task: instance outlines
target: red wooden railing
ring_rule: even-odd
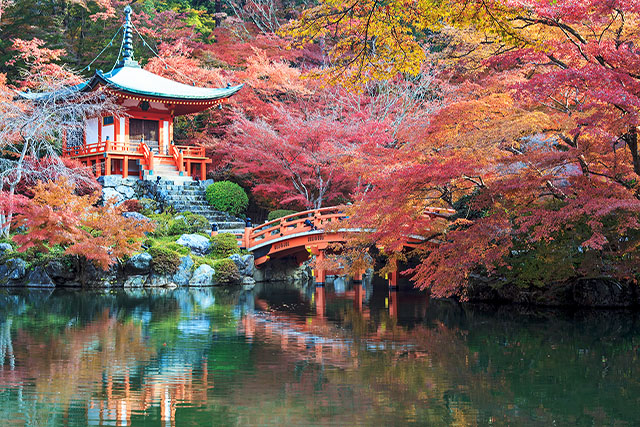
[[[337,206],[305,211],[286,216],[260,225],[252,228],[246,228],[242,239],[241,246],[249,250],[254,247],[278,239],[303,233],[307,233],[321,231],[330,223],[347,218],[343,207]],[[431,208],[425,208],[424,215],[446,218],[454,214],[454,210],[443,208]]]
[[[174,160],[174,162],[178,170],[178,172],[184,172],[184,158],[183,151],[173,144],[170,144],[169,148],[169,152],[172,156]]]
[[[127,142],[125,141],[106,141],[101,142],[72,147],[63,147],[63,156],[68,157],[76,157],[88,155],[102,154],[106,152],[127,153],[134,153],[139,152],[139,144],[132,141]]]
[[[300,233],[313,231],[313,229],[320,230],[333,221],[337,221],[346,217],[340,207],[329,207],[320,209],[301,212],[280,218],[250,229],[249,233],[245,230],[244,247],[248,249],[259,244],[262,244],[275,239],[280,239],[284,236],[288,236]],[[309,222],[305,224],[308,219]]]
[[[174,145],[175,148],[183,153],[183,157],[204,157],[205,155],[205,151],[204,147],[196,146],[195,146]]]
[[[154,156],[153,152],[152,152],[144,141],[139,142],[138,151],[139,152],[143,154],[143,160],[142,164],[146,166],[148,170],[152,171],[154,168]]]

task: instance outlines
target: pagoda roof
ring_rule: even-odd
[[[169,102],[174,101],[197,101],[204,104],[211,103],[217,100],[230,97],[241,89],[244,85],[230,86],[223,88],[204,88],[183,84],[152,73],[143,69],[132,60],[132,63],[122,65],[107,73],[97,70],[93,77],[85,82],[53,92],[32,93],[28,92],[17,92],[21,97],[36,101],[43,101],[70,96],[76,93],[90,91],[101,85],[116,92],[146,99]]]
[[[241,89],[244,85],[231,86],[224,88],[202,88],[177,82],[152,73],[136,66],[125,66],[119,67],[108,73],[104,73],[97,71],[93,79],[99,79],[110,88],[119,91],[134,95],[138,95],[163,100],[182,100],[205,101],[213,101],[224,98],[230,97]]]

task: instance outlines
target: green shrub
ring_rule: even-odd
[[[225,258],[229,256],[240,252],[237,239],[235,235],[228,233],[221,233],[211,237],[211,241],[210,256],[217,258]]]
[[[181,263],[179,254],[169,249],[158,247],[149,248],[148,252],[153,258],[151,264],[152,272],[159,274],[172,274],[176,273]]]
[[[237,184],[229,181],[220,181],[209,185],[206,190],[206,198],[209,204],[215,209],[237,216],[244,212],[248,205],[248,197],[244,189]]]
[[[215,273],[214,278],[217,283],[227,284],[232,283],[238,283],[243,278],[240,274],[237,266],[232,260],[228,259],[222,259],[214,262],[214,267]]]
[[[280,210],[276,210],[269,212],[267,219],[268,221],[272,221],[279,218],[290,215],[294,214],[298,211],[293,210],[289,210],[281,209]]]
[[[182,215],[184,216],[185,220],[188,225],[190,233],[195,233],[200,232],[209,233],[210,229],[210,224],[208,219],[202,215],[196,214],[189,212],[183,212]]]
[[[189,226],[183,217],[169,221],[168,228],[167,230],[168,234],[172,236],[186,234],[190,233]]]
[[[208,220],[203,216],[186,212],[180,214],[175,218],[169,222],[167,231],[170,236],[202,232],[208,233],[210,225]]]
[[[170,243],[165,245],[166,248],[177,253],[182,256],[188,255],[192,252],[191,251],[188,247],[183,246],[176,243]]]
[[[173,220],[173,215],[166,213],[162,213],[160,214],[150,214],[149,218],[155,222],[156,226],[155,230],[150,235],[154,237],[158,237],[169,236],[169,230],[171,223]]]
[[[138,201],[142,209],[139,212],[147,216],[154,214],[158,208],[158,204],[155,200],[147,198],[142,198]]]

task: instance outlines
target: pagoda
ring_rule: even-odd
[[[243,85],[231,86],[224,88],[202,88],[184,84],[165,78],[142,69],[134,58],[132,36],[131,7],[126,5],[123,47],[123,58],[111,72],[96,71],[91,79],[65,90],[75,92],[102,90],[114,95],[123,112],[119,115],[111,114],[90,118],[85,121],[82,135],[66,135],[63,145],[62,156],[77,160],[94,171],[95,175],[120,175],[124,178],[155,179],[163,174],[184,180],[194,176],[204,181],[206,174],[206,165],[212,161],[205,156],[204,147],[175,145],[173,141],[174,117],[197,113],[219,105],[241,89]],[[36,101],[51,96],[46,93],[36,93],[20,92],[20,96]]]

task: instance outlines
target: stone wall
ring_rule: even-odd
[[[102,176],[98,178],[98,182],[103,186],[103,200],[106,200],[114,198],[117,203],[132,199],[139,199],[145,197],[149,197],[149,186],[145,182],[135,178],[125,178],[115,175],[111,175],[107,176]]]
[[[204,264],[194,268],[194,261],[189,255],[181,257],[178,270],[170,274],[157,274],[152,267],[153,257],[147,252],[134,255],[123,264],[115,265],[107,271],[100,270],[91,263],[77,265],[69,264],[68,259],[53,260],[41,265],[30,265],[22,259],[12,255],[12,246],[3,242],[0,246],[0,256],[3,260],[0,264],[0,287],[37,287],[41,288],[68,287],[109,288],[193,287],[217,286],[214,267]],[[254,261],[252,255],[233,255],[229,258],[237,265],[241,278],[236,284],[253,285]]]

